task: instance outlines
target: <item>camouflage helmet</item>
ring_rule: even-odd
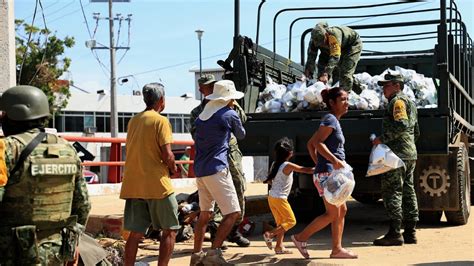
[[[316,45],[319,45],[323,43],[325,39],[326,30],[328,27],[328,23],[323,21],[316,24],[311,33],[311,38]]]
[[[11,87],[2,94],[0,98],[0,110],[4,111],[9,119],[16,121],[28,121],[50,116],[50,112],[48,99],[44,92],[37,88],[32,86],[21,85],[19,86]]]

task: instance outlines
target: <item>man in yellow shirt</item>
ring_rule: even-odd
[[[162,230],[158,265],[167,265],[171,257],[175,242],[176,230],[179,229],[178,212],[178,206],[169,175],[177,171],[174,156],[171,149],[172,137],[170,121],[159,113],[165,108],[164,87],[161,83],[151,83],[144,86],[142,92],[144,101],[146,105],[146,109],[132,118],[128,125],[126,147],[126,158],[123,183],[121,189],[120,198],[126,200],[124,215],[124,228],[131,232],[127,240],[125,248],[125,265],[134,265],[139,241],[144,235],[150,224],[156,229]]]

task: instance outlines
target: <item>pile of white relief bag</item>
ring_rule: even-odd
[[[396,66],[394,70],[388,69],[379,75],[372,76],[366,72],[354,75],[354,81],[359,83],[363,91],[359,94],[353,91],[349,92],[349,108],[357,110],[371,110],[384,109],[387,103],[387,99],[383,96],[382,87],[377,84],[378,81],[382,80],[387,71],[400,73],[404,79],[404,84],[403,92],[411,98],[416,104],[418,108],[437,108],[437,94],[435,85],[432,78],[425,77],[413,70],[403,68]],[[255,112],[275,113],[286,112],[292,112],[318,110],[322,110],[325,106],[322,100],[321,91],[330,87],[326,84],[315,80],[309,80],[303,75],[300,80],[287,86],[281,84],[277,84],[269,77],[267,77],[267,87],[260,93],[258,105]]]

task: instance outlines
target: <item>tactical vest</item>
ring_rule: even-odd
[[[49,231],[55,227],[58,229],[69,223],[70,219],[75,183],[75,178],[80,172],[80,161],[74,148],[64,140],[52,134],[47,134],[46,140],[43,140],[29,155],[16,175],[12,176],[7,184],[3,201],[0,205],[0,227],[12,227],[24,225],[36,225],[39,231],[45,226]],[[26,132],[21,134],[10,136],[26,146],[37,134]]]

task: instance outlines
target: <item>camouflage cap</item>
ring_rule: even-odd
[[[205,74],[201,76],[198,80],[198,84],[202,85],[206,85],[211,84],[215,82],[216,82],[216,80],[214,76],[215,75],[209,74]]]
[[[312,41],[317,45],[319,45],[323,43],[325,39],[326,30],[328,27],[328,23],[323,21],[316,24],[314,28],[312,29],[311,36]]]
[[[388,71],[384,76],[384,80],[381,80],[376,83],[380,86],[382,86],[387,83],[391,82],[395,82],[404,83],[404,80],[401,74],[397,72],[392,72]]]

